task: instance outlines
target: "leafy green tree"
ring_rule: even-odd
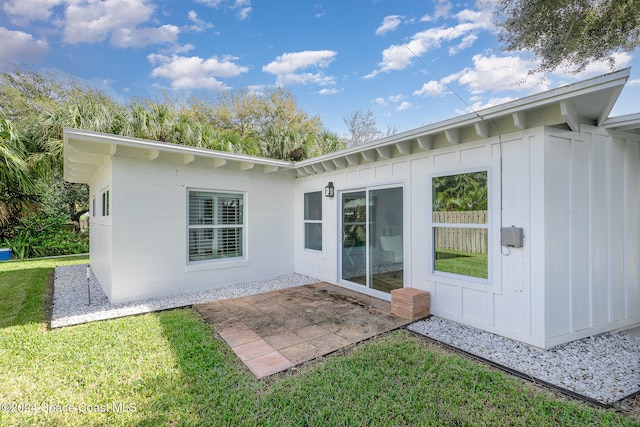
[[[487,210],[488,200],[487,172],[472,172],[438,177],[433,178],[433,211],[464,211]]]
[[[535,71],[550,72],[562,66],[567,68],[572,67],[574,72],[582,71],[591,61],[607,60],[612,69],[615,64],[614,53],[621,51],[633,51],[640,43],[640,0],[498,0],[497,5],[496,22],[500,30],[500,40],[505,43],[506,51],[531,50],[540,62],[540,66]]]
[[[33,194],[36,187],[28,152],[17,134],[12,122],[5,118],[0,117],[0,224],[9,222],[18,215],[24,214],[35,206],[37,199]]]

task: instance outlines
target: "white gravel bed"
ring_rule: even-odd
[[[590,398],[605,404],[611,404],[640,390],[640,338],[622,333],[610,333],[583,339],[559,346],[549,350],[544,350],[493,334],[468,327],[436,317],[432,317],[409,325],[409,329],[467,352],[523,373],[536,379],[541,380]]]
[[[167,309],[261,293],[279,289],[304,285],[318,282],[320,280],[297,274],[291,274],[275,277],[268,280],[232,285],[228,287],[212,290],[193,293],[174,295],[162,298],[115,305],[110,303],[95,276],[91,272],[90,286],[91,304],[89,304],[86,274],[86,265],[59,266],[55,270],[53,305],[51,327],[54,328],[150,312]]]

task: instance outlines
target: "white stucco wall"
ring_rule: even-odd
[[[112,171],[111,162],[109,161],[89,186],[90,192],[90,204],[95,199],[95,212],[93,206],[90,219],[90,262],[91,268],[106,295],[111,299],[111,287],[112,283],[111,279],[112,245],[112,223],[111,216],[102,216],[102,208],[101,193],[106,190],[110,190],[112,183]]]
[[[288,173],[264,173],[262,166],[243,171],[235,164],[216,168],[211,161],[200,159],[186,165],[163,160],[163,152],[158,159],[153,160],[113,157],[112,207],[111,212],[113,250],[111,260],[111,301],[115,303],[214,288],[268,278],[294,272],[293,251],[294,240],[293,219],[293,177]],[[188,188],[243,192],[246,206],[245,217],[247,240],[245,262],[204,262],[189,264],[187,260],[187,192]]]

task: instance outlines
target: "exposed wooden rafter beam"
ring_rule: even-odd
[[[398,152],[402,155],[410,155],[412,152],[412,145],[411,141],[402,141],[397,143],[396,142],[395,146]]]
[[[149,154],[148,156],[149,160],[154,160],[158,158],[160,154],[160,151],[155,149],[151,149],[153,150],[149,150]]]
[[[226,165],[226,159],[215,158],[214,160],[213,158],[213,166],[216,168],[218,168]]]
[[[433,140],[431,135],[424,135],[426,136],[421,136],[417,138],[416,139],[418,146],[421,150],[427,151],[432,149]]]
[[[460,142],[460,133],[459,129],[455,128],[451,129],[445,130],[445,136],[448,142],[452,144],[459,144]]]
[[[251,168],[252,170],[255,165],[254,163],[250,162],[240,162],[240,170],[243,171],[250,170]]]
[[[390,159],[392,156],[392,147],[390,146],[384,146],[380,147],[377,147],[376,150],[377,153],[381,160],[382,159]]]
[[[99,169],[99,165],[89,164],[74,164],[68,165],[64,168],[72,172],[76,172],[86,174],[87,172],[92,173],[96,173]]]
[[[346,155],[345,158],[349,165],[353,166],[361,164],[360,163],[360,156],[357,154],[349,154],[351,155]]]
[[[112,156],[116,153],[117,145],[115,144],[98,144],[86,141],[80,141],[75,139],[73,140],[69,140],[68,144],[77,151],[79,152],[91,154],[101,154],[105,155]]]
[[[278,166],[270,165],[264,165],[263,169],[264,173],[271,173],[276,172],[280,169],[279,168]]]
[[[561,101],[560,106],[561,114],[563,118],[572,131],[577,132],[579,131],[580,125],[579,118],[575,108],[573,104],[569,101]]]
[[[195,161],[195,155],[191,154],[187,154],[183,155],[183,162],[185,165],[191,163]]]
[[[512,116],[515,127],[521,130],[525,130],[526,128],[526,121],[525,112],[521,111],[517,112],[512,113]]]
[[[361,155],[364,162],[369,163],[375,162],[376,158],[376,154],[375,150],[369,150],[365,151],[361,151]]]
[[[337,158],[331,159],[336,168],[339,169],[346,168],[348,165],[347,161],[344,157],[341,157]]]
[[[484,121],[482,121],[474,123],[474,127],[477,135],[481,137],[487,138],[489,135],[488,126],[488,122]]]
[[[335,170],[336,168],[334,162],[328,161],[323,161],[322,164],[325,170]]]
[[[322,165],[322,164],[319,163],[315,163],[311,165],[313,169],[316,173],[322,173],[326,170],[325,169]]]

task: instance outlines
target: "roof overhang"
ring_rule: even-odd
[[[640,133],[640,113],[631,114],[622,116],[618,116],[609,118],[605,121],[603,126],[606,128],[619,131],[623,131],[635,133]]]
[[[233,167],[241,171],[259,168],[266,173],[290,170],[295,170],[299,176],[313,175],[325,172],[407,155],[418,152],[499,136],[540,126],[560,126],[577,132],[583,123],[617,130],[636,131],[640,128],[640,114],[612,118],[608,117],[630,74],[630,68],[622,70],[526,97],[510,102],[428,125],[381,139],[374,142],[294,163],[239,154],[68,128],[64,128],[64,176],[67,181],[81,183],[90,183],[112,157],[127,157],[150,161],[160,160],[182,165],[197,162],[206,168]]]
[[[290,162],[206,149],[102,133],[69,128],[65,128],[63,132],[64,156],[64,179],[70,182],[87,184],[93,181],[96,176],[113,157],[123,157],[134,158],[149,161],[162,161],[185,165],[196,162],[210,168],[231,167],[243,171],[259,168],[265,173],[269,173],[293,169],[293,164]]]
[[[563,126],[575,131],[579,130],[581,124],[600,126],[605,123],[630,74],[630,68],[622,70],[533,95],[510,102],[453,118],[394,135],[374,142],[302,161],[294,164],[299,176],[311,175],[371,162],[403,156],[417,152],[483,139],[540,126]]]

